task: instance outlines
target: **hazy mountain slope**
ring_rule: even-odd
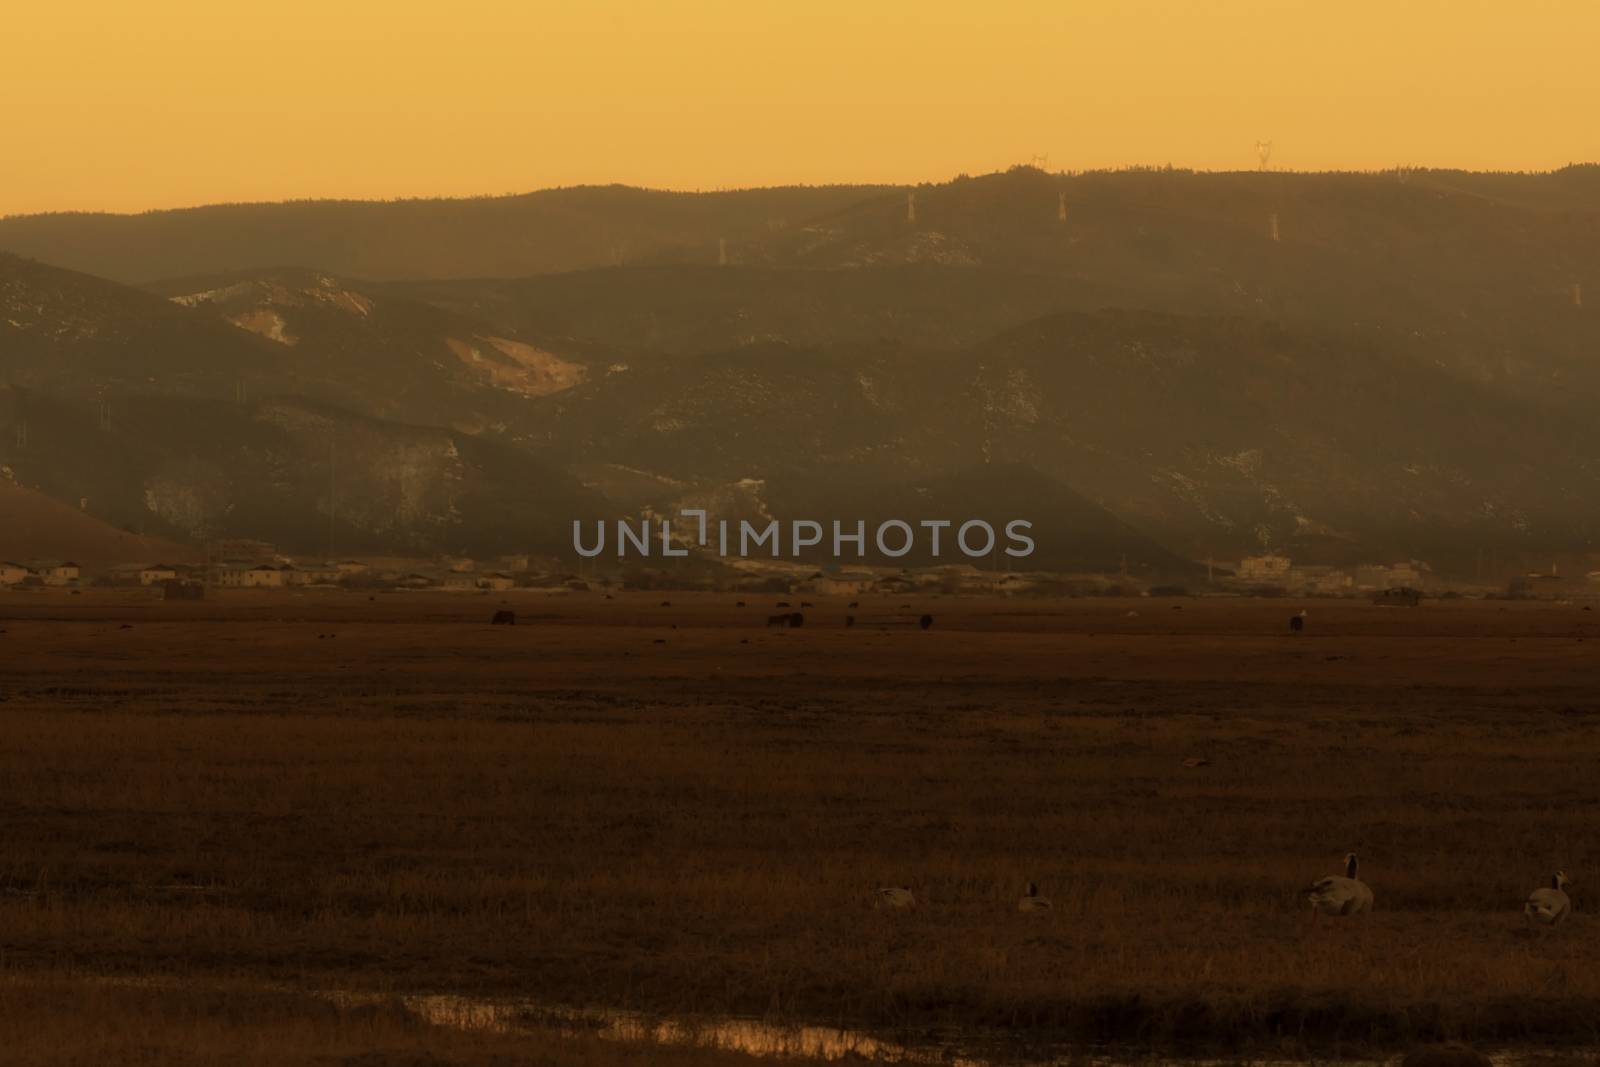
[[[1382,330],[1310,335],[1250,321],[1107,312],[1053,317],[1009,332],[972,353],[979,369],[962,399],[980,414],[992,456],[1032,461],[1142,528],[1160,530],[1192,552],[1227,552],[1248,544],[1292,546],[1301,554],[1344,560],[1378,552],[1440,559],[1486,545],[1508,548],[1591,542],[1598,531],[1596,434],[1581,421],[1550,415],[1406,357]]]
[[[570,544],[570,521],[608,513],[604,503],[573,479],[521,450],[441,429],[411,426],[360,417],[338,409],[286,399],[235,406],[173,395],[124,394],[110,419],[50,394],[0,389],[0,462],[18,482],[61,500],[87,499],[87,511],[119,527],[194,542],[223,537],[260,538],[295,551],[554,552]],[[15,430],[27,425],[25,441]]]
[[[565,188],[494,198],[376,202],[331,201],[218,205],[135,215],[53,214],[0,218],[0,249],[128,283],[287,264],[369,279],[515,276],[659,259],[715,263],[720,239],[787,225],[859,200],[871,187],[797,187],[705,193],[679,193],[610,186]]]
[[[241,379],[259,381],[271,377],[275,361],[271,346],[207,314],[193,312],[152,295],[88,276],[0,254],[0,382],[65,390],[126,390],[187,392],[213,396],[232,395]]]
[[[312,397],[378,417],[462,428],[472,432],[515,420],[528,398],[562,390],[585,379],[590,371],[583,363],[524,342],[515,330],[498,328],[394,293],[382,287],[301,269],[256,270],[154,283],[147,288],[199,313],[213,316],[270,341],[279,371],[270,391]]]
[[[87,567],[135,561],[189,562],[201,558],[194,547],[158,538],[139,536],[111,525],[75,507],[34,490],[22,488],[0,476],[0,559],[22,561],[41,559],[71,560]]]
[[[1551,175],[1189,173],[1152,171],[1050,175],[1029,168],[916,189],[916,220],[908,221],[904,194],[884,193],[827,217],[733,248],[736,262],[825,269],[856,269],[887,264],[930,263],[1053,276],[1093,287],[1105,306],[1267,318],[1322,330],[1375,322],[1409,334],[1451,369],[1481,381],[1503,383],[1532,399],[1570,406],[1600,398],[1600,368],[1591,355],[1600,344],[1600,318],[1593,294],[1600,289],[1600,169],[1585,166]],[[1573,286],[1587,286],[1591,303],[1578,306]]]
[[[608,463],[661,477],[663,500],[700,487],[760,479],[769,499],[819,500],[879,487],[921,483],[989,463],[1036,468],[1183,555],[1232,554],[1272,546],[1328,561],[1401,555],[1454,557],[1486,545],[1509,551],[1590,544],[1598,528],[1595,435],[1581,423],[1546,414],[1408,357],[1383,330],[1312,334],[1249,321],[1127,312],[1054,315],[956,353],[886,352],[875,347],[808,350],[769,344],[705,357],[672,357],[610,374],[533,405],[534,436],[565,463]]]
[[[915,189],[915,221],[907,220],[907,190],[876,190],[833,212],[729,242],[727,267],[640,266],[520,279],[467,279],[399,286],[398,291],[550,341],[585,346],[620,362],[644,353],[712,351],[771,340],[802,346],[881,341],[919,347],[953,347],[1050,313],[1111,307],[1268,319],[1315,332],[1378,323],[1407,338],[1414,355],[1476,381],[1502,385],[1541,405],[1577,410],[1600,399],[1600,228],[1600,167],[1576,167],[1543,175],[1488,175],[1422,171],[1375,174],[1196,173],[1142,170],[1055,176],[1027,168]]]
[[[694,354],[773,342],[805,347],[866,343],[945,349],[985,339],[1002,329],[1055,311],[1099,309],[1123,294],[1095,280],[1054,274],[913,263],[854,269],[816,269],[731,265],[725,267],[694,265],[628,267],[510,279],[473,279],[391,284],[389,289],[551,344],[566,344],[624,360],[646,354]]]

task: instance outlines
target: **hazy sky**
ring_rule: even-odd
[[[133,210],[227,200],[464,195],[608,181],[687,189],[805,182],[938,180],[1047,156],[1051,170],[1152,163],[1215,169],[1254,167],[1257,138],[1275,141],[1274,163],[1288,169],[1371,168],[1402,164],[1541,170],[1600,157],[1600,3],[1595,0],[874,0],[583,0],[579,2],[223,2],[15,0],[0,19],[0,214],[65,209]]]

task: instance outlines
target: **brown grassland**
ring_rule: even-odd
[[[519,626],[487,625],[502,597],[238,591],[197,603],[162,603],[144,592],[0,593],[0,1048],[23,1049],[21,1062],[687,1063],[687,1058],[553,1034],[468,1033],[426,1025],[382,997],[441,992],[684,1017],[740,1016],[848,1026],[913,1041],[1177,1049],[1291,1055],[1383,1052],[1416,1040],[1458,1036],[1488,1044],[1570,1048],[1600,1041],[1600,929],[1587,902],[1600,885],[1600,613],[1565,604],[1432,601],[1414,609],[1315,600],[1304,636],[1285,632],[1293,601],[865,599],[850,630],[843,601],[819,601],[800,630],[767,630],[773,597],[670,594],[510,598]],[[1356,850],[1378,901],[1372,916],[1313,929],[1297,890],[1337,868]],[[1574,877],[1577,914],[1549,937],[1523,931],[1520,900],[1559,866]],[[908,885],[920,902],[910,913],[873,910],[878,885]],[[1015,901],[1030,878],[1055,902],[1051,912],[1019,915]],[[332,990],[374,995],[366,1009],[335,1008],[311,994]]]

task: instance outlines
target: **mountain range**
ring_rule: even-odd
[[[730,516],[1031,518],[1042,533],[1032,566],[1192,574],[1192,560],[1273,550],[1326,564],[1415,558],[1460,571],[1487,556],[1507,566],[1595,550],[1600,444],[1589,413],[1600,396],[1600,326],[1584,295],[1600,301],[1600,167],[1582,166],[1536,176],[1424,171],[1372,174],[1208,174],[1143,170],[1055,176],[1029,168],[913,188],[841,187],[678,194],[601,187],[471,201],[233,205],[136,216],[50,215],[0,221],[0,462],[9,481],[72,504],[116,528],[194,543],[217,537],[260,537],[295,551],[564,552],[573,519],[659,514],[710,502]]]

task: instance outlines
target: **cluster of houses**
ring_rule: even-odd
[[[139,575],[140,585],[157,585],[173,580],[205,580],[219,588],[284,588],[352,585],[409,588],[436,588],[457,591],[505,591],[516,587],[519,581],[513,575],[498,571],[479,573],[459,560],[442,570],[401,570],[374,568],[371,564],[356,560],[322,563],[228,561],[206,568],[159,565],[144,568]]]
[[[949,595],[1127,595],[1202,592],[1227,595],[1366,596],[1398,591],[1439,592],[1446,588],[1423,561],[1341,567],[1297,564],[1287,555],[1267,554],[1243,558],[1231,571],[1217,569],[1202,588],[1157,585],[1122,574],[1068,574],[985,570],[970,564],[908,570],[870,569],[814,571],[794,566],[699,573],[635,570],[626,575],[582,576],[562,571],[558,561],[501,556],[492,569],[483,570],[471,559],[312,562],[292,561],[253,543],[245,547],[263,554],[208,564],[162,563],[124,565],[96,571],[91,578],[95,585],[154,587],[170,598],[199,599],[206,589],[275,589],[317,587],[428,590],[474,593],[518,590],[556,592],[679,588],[846,597],[934,592]],[[24,563],[0,561],[0,588],[82,587],[92,580],[75,561],[37,560]],[[1600,571],[1561,576],[1553,563],[1549,571],[1512,578],[1507,596],[1566,597],[1600,594]]]
[[[76,587],[82,579],[81,567],[76,562],[51,560],[23,563],[0,560],[0,586],[24,587],[35,586]]]
[[[1226,584],[1247,589],[1269,588],[1296,595],[1343,596],[1374,593],[1396,588],[1424,589],[1434,584],[1431,569],[1427,563],[1414,560],[1389,564],[1369,564],[1346,568],[1318,565],[1295,565],[1290,557],[1276,553],[1243,558]]]

